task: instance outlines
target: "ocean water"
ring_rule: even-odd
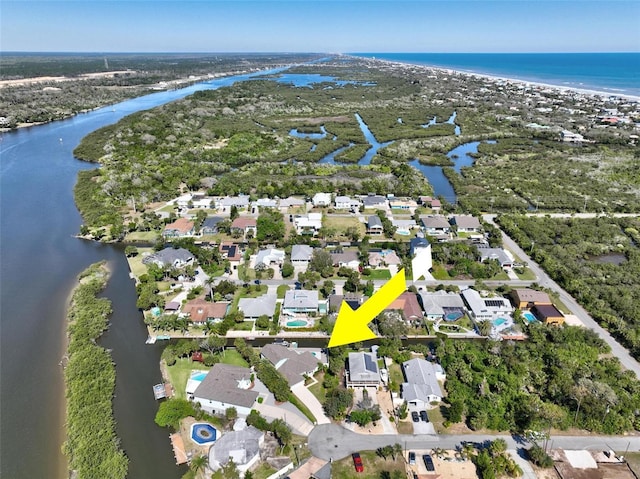
[[[572,88],[592,90],[615,95],[627,95],[640,96],[640,53],[582,53],[474,54],[390,53],[352,53],[356,56],[438,67],[467,72],[471,72]]]

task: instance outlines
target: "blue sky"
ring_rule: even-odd
[[[640,2],[636,0],[560,0],[472,1],[454,0],[390,1],[299,0],[295,1],[214,1],[136,0],[96,1],[87,0],[61,1],[2,0],[0,6],[0,51],[192,52],[301,51],[329,52],[640,52]]]

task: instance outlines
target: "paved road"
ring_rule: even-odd
[[[426,449],[438,447],[446,449],[455,449],[457,445],[465,442],[484,443],[502,437],[507,443],[507,448],[517,450],[531,445],[516,437],[501,435],[380,435],[357,434],[334,424],[316,426],[308,437],[308,444],[313,456],[328,460],[338,460],[348,456],[354,452],[365,450],[375,450],[379,447],[400,443],[404,449]],[[591,436],[587,437],[565,436],[552,436],[548,446],[553,448],[626,451],[640,451],[640,436],[627,437],[621,436]]]
[[[527,262],[528,266],[538,279],[538,283],[543,287],[548,288],[557,292],[562,302],[581,320],[584,325],[597,333],[611,348],[612,352],[620,361],[623,366],[627,369],[635,372],[636,376],[640,379],[640,363],[629,354],[628,350],[619,344],[605,329],[600,326],[596,322],[584,308],[578,304],[574,298],[547,275],[545,271],[535,262],[528,255],[519,245],[501,230],[502,234],[503,244],[523,260]],[[495,215],[483,215],[485,221],[499,227],[494,221]],[[597,216],[594,214],[584,214],[580,217],[592,217]],[[568,217],[572,215],[564,215]]]

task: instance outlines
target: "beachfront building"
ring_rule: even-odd
[[[402,397],[408,405],[421,409],[429,407],[431,402],[441,402],[443,395],[439,382],[447,379],[442,368],[439,364],[433,363],[420,358],[416,358],[405,362],[402,365],[406,382],[401,385]]]
[[[381,379],[377,361],[377,354],[374,352],[351,352],[348,357],[348,367],[346,381],[346,387],[377,387],[380,383]]]
[[[194,391],[191,400],[200,404],[203,410],[211,414],[224,414],[227,408],[234,407],[237,411],[239,417],[246,417],[254,406],[259,395],[257,391],[251,389],[252,385],[251,379],[252,373],[250,369],[239,366],[217,363],[211,369]]]
[[[490,321],[501,318],[510,318],[514,310],[508,300],[499,296],[482,296],[479,292],[474,289],[469,288],[462,291],[462,297],[473,318],[477,321]]]
[[[410,255],[412,259],[412,278],[414,282],[422,278],[426,279],[431,277],[429,272],[432,267],[432,259],[431,244],[424,238],[412,238],[410,242]]]

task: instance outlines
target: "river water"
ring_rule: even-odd
[[[153,419],[157,407],[153,400],[152,387],[160,378],[158,364],[161,346],[144,345],[147,334],[135,305],[135,288],[128,276],[128,268],[120,246],[104,245],[75,239],[82,221],[73,201],[73,188],[78,171],[96,166],[73,159],[72,150],[84,136],[129,114],[182,98],[196,91],[217,88],[261,74],[257,73],[219,79],[178,90],[159,92],[80,115],[70,119],[2,134],[0,145],[0,332],[0,478],[67,478],[65,457],[60,453],[64,435],[63,371],[60,362],[64,352],[67,300],[77,275],[91,263],[106,259],[115,273],[105,293],[113,303],[111,327],[100,343],[111,349],[117,370],[116,396],[114,402],[117,430],[130,461],[130,478],[178,478],[184,472],[174,464],[167,431],[155,426]],[[283,69],[266,71],[273,74]]]

